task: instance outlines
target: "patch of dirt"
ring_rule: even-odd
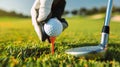
[[[90,17],[93,19],[100,19],[104,17],[104,15],[102,14],[97,14]]]
[[[117,16],[113,16],[111,19],[111,20],[116,22],[120,22],[120,15],[115,15]]]
[[[90,16],[92,19],[100,19],[106,17],[102,14],[98,14]],[[111,20],[116,22],[120,22],[120,15],[113,15],[115,16],[111,17]]]

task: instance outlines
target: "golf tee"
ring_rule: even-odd
[[[56,38],[57,37],[50,37],[51,45],[52,45],[51,48],[51,53],[54,54],[55,50],[54,51],[54,46]]]

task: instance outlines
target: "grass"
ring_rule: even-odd
[[[76,16],[74,17],[66,18],[66,19],[69,23],[69,27],[58,37],[57,38],[55,46],[55,53],[56,54],[52,55],[50,49],[51,46],[47,41],[43,43],[40,41],[39,40],[37,36],[31,23],[31,19],[29,18],[26,19],[22,18],[4,17],[0,18],[0,67],[49,67],[47,66],[52,67],[119,67],[120,65],[120,42],[120,30],[119,32],[120,23],[112,21],[110,25],[110,35],[109,39],[108,50],[106,51],[105,58],[101,58],[97,57],[93,59],[92,58],[88,59],[87,59],[84,57],[77,57],[77,58],[73,56],[65,54],[64,51],[67,49],[80,46],[92,45],[96,45],[100,43],[101,33],[101,29],[103,25],[104,21],[104,19],[90,19],[90,17],[82,17]]]

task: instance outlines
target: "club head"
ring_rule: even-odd
[[[86,57],[96,57],[96,55],[99,56],[103,56],[105,54],[105,50],[102,46],[98,45],[99,46],[92,46],[80,47],[69,49],[65,51],[68,55],[69,54],[76,56],[75,57],[85,56]]]

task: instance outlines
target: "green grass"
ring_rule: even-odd
[[[108,50],[106,51],[105,58],[101,58],[97,57],[93,59],[94,58],[85,59],[87,58],[81,57],[77,57],[77,58],[73,56],[65,54],[64,51],[67,49],[80,46],[92,45],[96,45],[100,43],[101,33],[101,29],[103,25],[104,21],[104,19],[98,19],[96,20],[89,17],[81,17],[75,16],[77,17],[66,18],[66,19],[69,23],[69,27],[58,37],[57,38],[55,46],[55,53],[56,54],[52,55],[50,49],[51,46],[47,41],[43,43],[40,41],[39,40],[37,36],[31,23],[31,19],[30,18],[26,19],[22,18],[14,18],[6,17],[0,18],[0,67],[42,67],[65,67],[118,67],[120,66],[119,62],[120,64],[120,32],[119,27],[120,29],[120,23],[118,22],[111,22],[110,27],[110,35],[109,39]]]

